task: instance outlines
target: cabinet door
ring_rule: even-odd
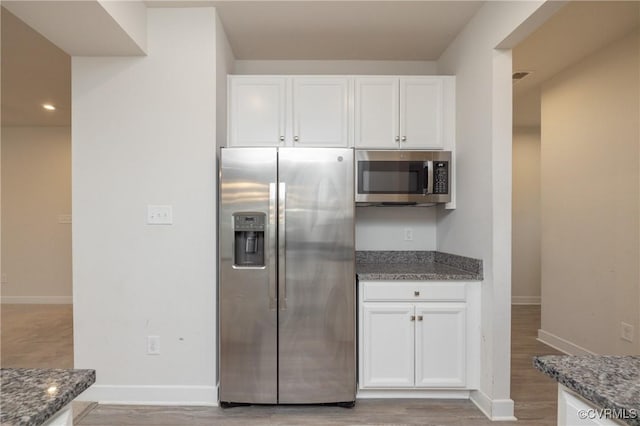
[[[283,143],[285,135],[285,116],[286,78],[280,77],[231,77],[229,81],[229,146],[278,146]]]
[[[349,125],[348,106],[349,79],[345,77],[310,77],[308,78],[294,78],[293,89],[293,140],[294,146],[318,146],[349,147],[348,132]]]
[[[360,77],[355,79],[355,98],[354,102],[355,114],[355,148],[364,148],[398,149],[399,145],[399,132],[398,121],[399,117],[398,100],[398,89],[399,79],[391,77]]]
[[[443,111],[444,105],[443,80],[438,77],[422,77],[418,78],[400,78],[400,125],[401,149],[412,149],[443,148]]]
[[[414,387],[414,321],[410,319],[414,314],[413,304],[399,303],[363,303],[363,352],[359,356],[364,357],[362,361],[363,368],[361,380],[361,387],[389,388],[402,387]]]
[[[416,360],[415,383],[417,387],[465,387],[466,379],[466,303],[439,303],[424,303],[416,304]]]

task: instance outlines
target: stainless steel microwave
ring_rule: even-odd
[[[440,203],[445,203],[451,201],[451,151],[408,151],[356,150],[356,183],[355,200],[357,205],[414,205]]]

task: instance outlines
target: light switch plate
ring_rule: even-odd
[[[147,224],[152,225],[171,225],[173,222],[172,209],[172,205],[147,205]]]

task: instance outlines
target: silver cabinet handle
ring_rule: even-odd
[[[411,321],[415,321],[415,317],[416,319],[415,315],[411,315],[410,320]]]
[[[285,140],[285,136],[280,136],[279,138],[280,142],[284,142]]]
[[[403,141],[401,142],[406,142],[407,138],[406,136],[403,136],[401,140]]]
[[[423,317],[424,316],[420,315],[417,317],[418,321],[423,321]]]
[[[279,289],[278,301],[280,310],[286,310],[286,244],[285,240],[286,236],[286,184],[280,181],[278,189],[278,235],[279,239],[278,246],[278,261]]]
[[[295,142],[299,141],[299,137],[298,136],[294,136],[294,141],[297,141]]]
[[[420,292],[418,291],[414,291],[414,296],[420,296]]]
[[[398,136],[396,136],[395,139],[396,142],[399,142],[400,141],[400,137]]]
[[[277,190],[276,183],[269,183],[269,208],[267,234],[268,242],[268,253],[269,285],[269,309],[273,310],[277,309],[277,293],[276,258],[276,252],[277,216]]]

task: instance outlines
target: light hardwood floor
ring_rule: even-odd
[[[512,364],[511,395],[515,402],[515,412],[518,422],[491,422],[468,400],[359,400],[353,409],[319,406],[261,406],[239,407],[224,410],[216,407],[182,407],[79,404],[74,424],[97,426],[134,426],[246,425],[250,424],[273,425],[354,425],[361,424],[376,425],[391,424],[461,426],[506,425],[533,426],[550,426],[556,424],[556,383],[532,368],[532,355],[559,353],[535,340],[540,323],[540,308],[536,306],[514,306],[512,314]],[[66,305],[2,305],[2,327],[1,366],[10,367],[70,368],[73,364],[71,307]]]

